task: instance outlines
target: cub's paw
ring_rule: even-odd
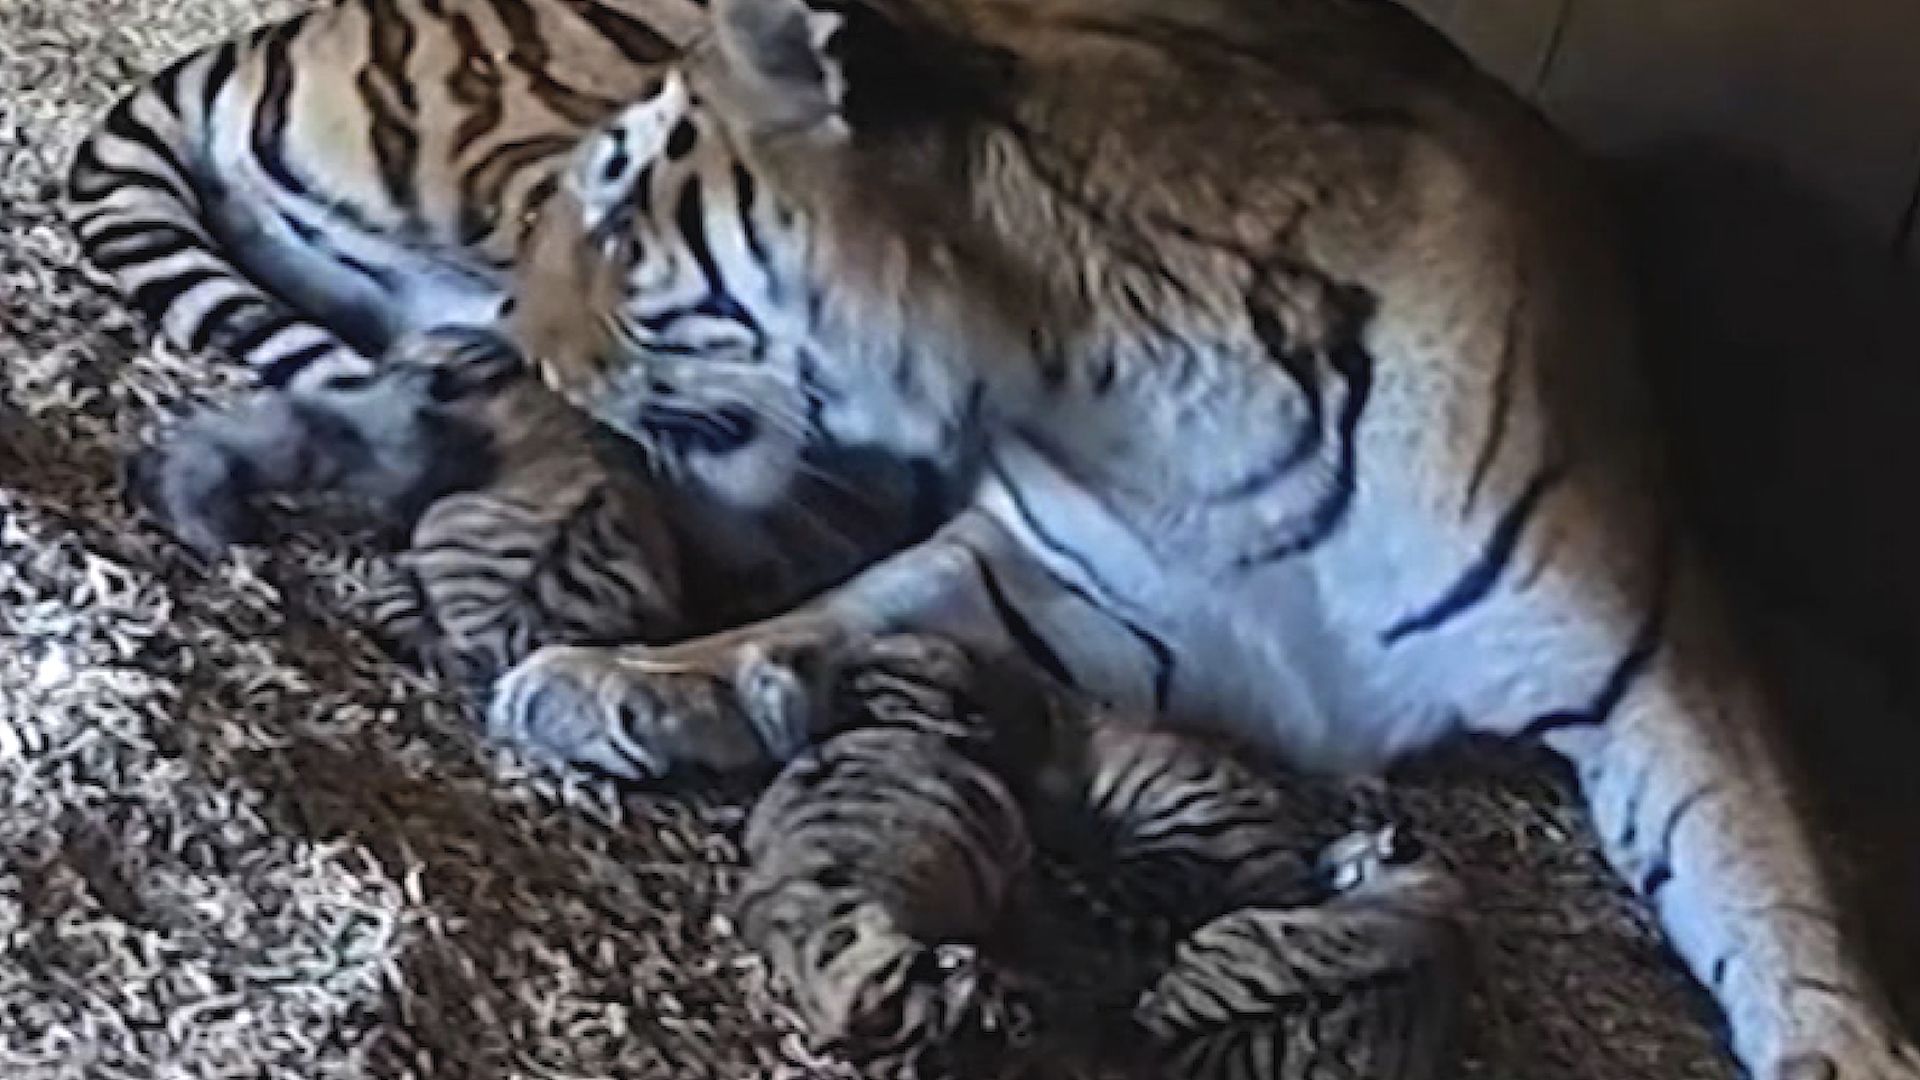
[[[685,765],[732,771],[792,757],[807,743],[813,690],[810,680],[771,650],[753,641],[725,646],[698,644],[669,648],[548,645],[508,672],[496,685],[487,721],[491,736],[549,757],[629,779],[653,779]]]
[[[122,465],[122,487],[126,500],[203,563],[213,563],[235,546],[262,542],[267,534],[264,518],[251,506],[252,493],[248,467],[202,425],[190,422],[131,452]]]

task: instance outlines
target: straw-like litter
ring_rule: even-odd
[[[154,344],[121,303],[85,274],[56,210],[56,186],[74,142],[112,98],[167,59],[289,7],[230,0],[0,0],[0,1075],[18,1080],[409,1077],[494,1078],[833,1076],[840,1068],[808,1053],[766,988],[763,970],[721,931],[715,912],[736,871],[740,793],[638,794],[530,769],[479,744],[464,703],[380,655],[359,629],[379,556],[351,537],[299,534],[202,575],[119,503],[115,454],[164,409],[232,391],[233,369]],[[1476,752],[1408,778],[1393,799],[1466,866],[1483,917],[1470,1075],[1505,1078],[1727,1077],[1704,1002],[1600,863],[1563,781],[1536,763]]]

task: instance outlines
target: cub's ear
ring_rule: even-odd
[[[725,66],[735,107],[746,110],[758,128],[801,130],[845,126],[846,79],[839,36],[848,23],[846,14],[801,0],[713,0],[714,37]]]

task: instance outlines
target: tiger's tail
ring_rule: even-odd
[[[206,213],[218,190],[202,165],[219,112],[244,108],[235,74],[253,49],[282,50],[301,23],[295,19],[199,52],[178,62],[118,101],[76,152],[67,179],[65,210],[85,255],[175,345],[197,352],[212,346],[246,363],[263,386],[296,388],[357,379],[372,370],[371,362],[328,330],[302,316],[235,266]],[[254,116],[254,142],[272,138],[273,116]],[[263,97],[261,114],[284,95]]]

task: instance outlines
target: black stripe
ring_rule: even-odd
[[[1463,515],[1471,511],[1504,441],[1510,413],[1518,351],[1517,342],[1520,326],[1521,301],[1516,299],[1509,313],[1492,391],[1487,429],[1470,476],[1462,509]]]
[[[86,143],[76,154],[75,165],[70,174],[69,191],[75,200],[89,202],[104,199],[124,187],[144,187],[166,193],[177,200],[190,199],[190,194],[182,191],[174,180],[159,174],[132,167],[106,165],[98,156],[93,143]],[[112,216],[118,211],[103,209],[96,215],[89,215],[88,220],[96,220],[98,216]]]
[[[180,226],[163,218],[132,218],[116,217],[106,226],[95,232],[79,229],[82,240],[90,252],[129,238],[142,236],[154,231],[180,231]]]
[[[1306,402],[1307,417],[1298,434],[1276,459],[1213,497],[1223,501],[1243,499],[1263,491],[1312,459],[1323,439],[1324,407],[1317,351],[1292,348],[1276,314],[1264,306],[1249,303],[1248,313],[1255,334],[1268,354],[1293,381]]]
[[[174,111],[178,113],[178,84],[186,68],[196,60],[197,56],[188,56],[168,66],[152,79],[147,87],[154,95],[166,101]]]
[[[328,251],[342,266],[358,273],[367,278],[381,289],[389,294],[398,293],[403,286],[403,276],[400,272],[380,266],[341,252],[331,245],[327,245]]]
[[[568,8],[590,25],[629,62],[641,66],[662,63],[677,52],[672,44],[649,25],[591,0],[564,0]]]
[[[166,238],[178,241],[181,247],[205,247],[202,238],[172,221],[161,218],[121,218],[112,219],[110,224],[98,231],[85,233],[81,238],[89,253],[99,262],[104,259],[115,259],[120,266],[138,260],[140,256],[127,254],[124,246],[134,242]],[[102,263],[103,268],[112,269],[118,267],[110,267]],[[107,248],[119,248],[113,252]]]
[[[557,172],[548,174],[529,187],[523,201],[520,227],[516,245],[523,248],[527,242],[538,216],[559,189],[560,177]],[[502,317],[511,313],[510,307],[502,310]],[[515,301],[510,296],[505,303],[510,305]]]
[[[1544,714],[1530,722],[1521,732],[1520,738],[1538,739],[1562,730],[1602,725],[1607,722],[1651,662],[1661,643],[1673,574],[1673,556],[1664,542],[1658,556],[1661,563],[1657,576],[1654,595],[1645,616],[1632,641],[1594,697],[1584,708]]]
[[[1175,667],[1173,651],[1167,644],[1141,626],[1114,610],[1112,604],[1100,602],[1093,593],[1056,573],[1042,562],[1041,566],[1056,582],[1087,604],[1118,622],[1148,649],[1155,661],[1154,690],[1156,710],[1164,711],[1170,700]],[[1073,564],[1078,572],[1102,594],[1114,595],[1084,556],[1054,537],[1041,526],[1024,498],[996,461],[988,466],[998,479],[1024,524],[1040,544],[1059,557]]]
[[[1651,765],[1641,769],[1625,803],[1621,830],[1615,845],[1625,850],[1638,843],[1639,836],[1639,821],[1640,809],[1650,784],[1649,777]]]
[[[173,303],[192,289],[208,281],[230,277],[228,273],[216,269],[198,268],[146,283],[133,290],[130,300],[156,322],[161,320]]]
[[[1106,804],[1120,815],[1124,824],[1137,824],[1138,812],[1143,793],[1159,779],[1160,762],[1134,759],[1111,786]],[[1121,843],[1139,839],[1135,836],[1122,834],[1118,839]]]
[[[497,144],[472,166],[462,172],[459,183],[462,243],[474,244],[484,238],[494,227],[505,190],[522,169],[564,154],[574,146],[573,138],[557,135],[539,135]]]
[[[1078,574],[1090,582],[1102,593],[1111,594],[1112,590],[1106,585],[1092,565],[1084,556],[1055,537],[1042,526],[1023,495],[997,460],[988,463],[988,470],[999,480],[1023,523],[1045,547],[1074,566]]]
[[[124,141],[136,144],[164,162],[177,178],[165,184],[188,203],[197,202],[197,195],[192,186],[192,175],[178,155],[177,149],[152,128],[134,117],[133,106],[139,97],[128,99],[110,113],[103,126],[104,131]]]
[[[136,241],[127,241],[110,251],[94,248],[92,255],[95,264],[104,271],[117,272],[131,265],[156,262],[190,250],[205,250],[198,238],[177,229],[151,229]]]
[[[1172,821],[1203,803],[1219,800],[1219,793],[1203,786],[1160,805],[1154,812],[1153,817],[1165,821]],[[1175,841],[1199,838],[1200,834],[1194,830],[1194,826],[1203,829],[1211,828],[1214,835],[1238,829],[1249,824],[1245,819],[1231,816],[1216,816],[1208,821],[1184,824],[1170,837]],[[1188,778],[1187,783],[1204,784],[1208,778]]]
[[[756,320],[731,296],[711,249],[704,218],[704,198],[697,174],[684,185],[676,209],[676,225],[697,263],[708,285],[706,297],[696,309],[697,313],[719,319],[738,323],[744,326],[758,344],[764,337]]]
[[[466,15],[455,14],[446,21],[457,44],[455,69],[445,78],[449,94],[455,102],[467,107],[468,111],[455,128],[452,153],[456,158],[465,153],[475,140],[495,129],[504,115],[500,90],[502,79],[487,47]]]
[[[1111,351],[1104,351],[1096,359],[1096,366],[1088,385],[1096,396],[1103,396],[1110,391],[1117,378],[1118,370],[1117,362]]]
[[[275,312],[221,342],[223,349],[242,359],[276,335],[289,328],[298,324],[300,320],[285,312]]]
[[[197,352],[207,348],[217,335],[223,335],[243,309],[266,306],[256,296],[242,294],[228,297],[218,302],[202,316],[192,333],[187,344],[190,351]]]
[[[210,122],[214,118],[219,96],[231,79],[237,66],[238,48],[237,43],[229,41],[217,47],[210,56],[208,70],[202,85],[201,107],[203,120]]]
[[[755,218],[754,209],[758,187],[753,175],[742,163],[735,162],[731,168],[735,189],[736,207],[746,245],[755,261],[765,267],[771,279],[771,263]]]
[[[419,109],[407,61],[417,43],[413,25],[400,14],[392,0],[365,0],[371,63],[361,69],[354,81],[371,121],[370,134],[376,164],[390,200],[398,207],[410,209],[416,205],[414,181],[418,161],[419,139],[412,122]]]
[[[996,614],[1025,654],[1055,680],[1070,688],[1078,686],[1071,673],[1056,652],[1025,616],[1012,604],[1000,582],[981,553],[971,547],[961,545],[972,560]]]
[[[1653,899],[1673,878],[1673,845],[1679,826],[1687,815],[1717,790],[1713,785],[1707,785],[1691,793],[1680,801],[1670,812],[1662,830],[1658,852],[1639,885],[1643,896]]]
[[[1345,382],[1346,393],[1338,423],[1340,445],[1333,488],[1321,501],[1303,528],[1278,544],[1240,560],[1240,569],[1249,569],[1284,560],[1309,551],[1331,537],[1343,522],[1350,508],[1356,488],[1357,427],[1370,397],[1374,359],[1358,342],[1338,346],[1331,355],[1332,366]]]
[[[115,269],[135,262],[156,260],[186,250],[199,250],[211,254],[205,239],[194,231],[169,221],[148,219],[143,221],[123,220],[118,224],[102,230],[87,239],[87,248],[103,269]]]
[[[1722,956],[1715,959],[1710,966],[1708,979],[1710,987],[1717,992],[1723,988],[1730,964],[1730,957]]]
[[[1546,465],[1538,471],[1515,501],[1496,523],[1480,555],[1441,597],[1425,609],[1403,617],[1381,634],[1382,644],[1391,646],[1410,636],[1430,632],[1471,610],[1489,596],[1509,565],[1526,526],[1544,498],[1565,477],[1565,470],[1557,465]]]
[[[291,194],[304,195],[309,191],[307,184],[293,172],[283,154],[294,69],[288,55],[290,41],[297,31],[299,19],[272,28],[263,35],[265,54],[262,60],[263,80],[259,101],[256,106],[250,137],[252,153],[264,172]]]
[[[284,386],[309,364],[337,348],[330,342],[318,342],[309,346],[262,366],[257,377],[262,386],[273,388]]]
[[[507,61],[523,73],[534,96],[558,115],[583,128],[597,124],[618,110],[621,103],[616,100],[585,92],[560,82],[553,76],[551,48],[541,33],[537,16],[525,0],[487,0],[506,30],[511,47]]]

